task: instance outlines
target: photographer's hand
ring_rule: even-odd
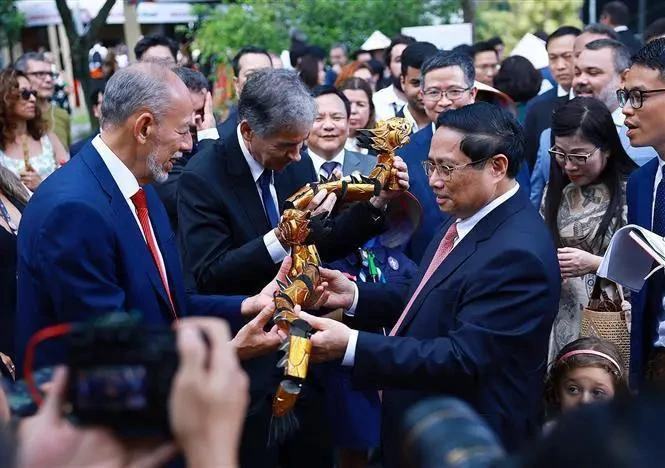
[[[181,363],[173,381],[169,404],[172,431],[179,445],[184,451],[188,466],[200,468],[237,467],[238,448],[249,397],[248,391],[249,381],[239,364],[226,323],[219,319],[194,317],[181,319],[177,325],[177,341]],[[207,347],[201,332],[203,332],[209,343]]]
[[[131,448],[114,436],[109,429],[97,427],[75,427],[61,415],[67,380],[67,371],[63,368],[58,368],[55,373],[48,393],[37,414],[22,421],[18,432],[17,465],[23,468],[52,466],[61,468],[91,466],[103,468],[138,467],[144,468],[161,466],[170,460],[178,451],[173,444],[164,444],[158,447],[154,444],[136,443]]]
[[[263,329],[273,316],[274,310],[274,303],[269,303],[254,319],[241,328],[231,342],[237,351],[237,355],[240,360],[245,360],[276,352],[281,342],[276,324],[269,332]]]

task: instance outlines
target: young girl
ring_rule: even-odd
[[[559,353],[550,368],[545,385],[545,397],[547,408],[547,415],[549,419],[553,417],[582,405],[612,399],[616,395],[628,391],[626,370],[619,351],[615,345],[608,341],[593,337],[586,337],[575,340],[564,347]]]

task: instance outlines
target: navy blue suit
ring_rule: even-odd
[[[53,324],[88,320],[99,314],[120,311],[140,311],[146,323],[154,325],[168,325],[174,318],[158,271],[137,223],[124,197],[96,149],[90,143],[80,151],[79,155],[43,182],[24,211],[18,241],[19,254],[18,267],[17,362],[22,362],[25,345],[32,334],[42,328]],[[145,190],[153,230],[164,261],[172,297],[178,316],[193,315],[213,315],[228,319],[236,331],[240,325],[240,304],[243,297],[189,296],[185,294],[175,236],[169,225],[166,213],[152,187],[146,185]],[[63,356],[61,345],[44,343],[38,356],[38,366],[60,363]]]
[[[539,433],[542,396],[549,334],[558,306],[561,279],[555,247],[542,220],[523,192],[519,192],[484,217],[454,248],[421,291],[394,337],[360,331],[356,346],[353,379],[357,385],[383,389],[382,445],[387,466],[399,465],[401,440],[399,432],[404,414],[410,406],[426,398],[448,395],[463,399],[485,418],[502,440],[508,450],[514,450]],[[424,274],[442,238],[452,221],[443,227],[428,248],[418,273],[408,291],[395,286],[359,284],[359,299],[355,315],[348,324],[360,330],[394,325]]]
[[[236,134],[236,129],[239,123],[238,111],[238,107],[234,104],[230,109],[226,120],[218,125],[217,127],[220,138],[223,142],[225,142],[232,138],[235,138]]]
[[[637,389],[644,380],[646,365],[656,337],[658,313],[661,307],[659,304],[665,287],[662,272],[658,272],[650,278],[640,292],[631,294],[632,316],[631,329],[630,364],[630,381],[632,389]],[[627,204],[628,210],[627,217],[628,224],[635,224],[650,230],[652,229],[653,192],[656,173],[659,169],[658,158],[654,158],[634,172],[630,177],[627,184]]]

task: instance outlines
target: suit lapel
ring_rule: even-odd
[[[127,202],[97,151],[92,146],[92,150],[81,155],[97,179],[104,190],[110,196],[110,204],[115,216],[115,225],[119,233],[123,234],[122,239],[128,246],[128,251],[136,253],[136,259],[143,267],[157,294],[170,310],[170,305],[157,268],[143,236],[142,232]]]
[[[352,152],[345,150],[344,159],[344,163],[342,169],[343,175],[349,175],[356,171],[362,173],[361,160],[357,155]]]
[[[659,168],[658,159],[654,159],[648,163],[648,168],[645,172],[644,180],[641,181],[637,186],[637,201],[636,205],[638,208],[636,216],[636,220],[638,225],[645,227],[651,230],[652,226],[653,193],[656,173]]]
[[[510,216],[524,207],[527,200],[520,190],[515,195],[494,209],[477,223],[474,227],[454,248],[424,286],[415,300],[396,334],[402,334],[417,314],[422,304],[430,291],[447,279],[462,266],[467,259],[477,250],[477,244],[491,237],[498,227]],[[431,262],[436,248],[428,257],[427,263],[421,266],[418,277],[420,281]],[[441,234],[437,238],[437,247],[453,221],[445,224]]]
[[[258,236],[268,231],[270,227],[263,205],[249,167],[245,159],[236,137],[235,136],[225,142],[226,152],[226,160],[228,172],[233,182],[231,187],[235,194],[238,201],[236,205],[240,209],[244,210],[248,218],[249,225],[254,227],[255,234]]]

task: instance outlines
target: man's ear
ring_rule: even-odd
[[[251,128],[246,120],[242,120],[240,123],[240,131],[243,138],[247,141],[251,141],[253,136],[253,132]]]
[[[492,176],[498,178],[503,178],[507,173],[509,164],[509,160],[507,156],[501,153],[493,157],[491,161],[491,166]]]
[[[139,115],[135,121],[133,131],[134,136],[140,144],[145,144],[150,137],[154,131],[154,126],[155,122],[154,118],[150,112],[144,112]]]

